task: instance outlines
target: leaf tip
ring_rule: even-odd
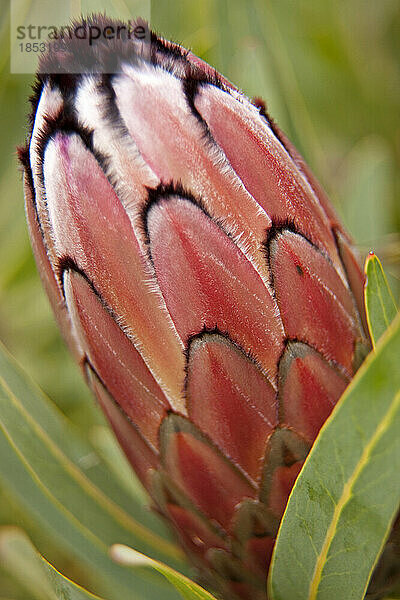
[[[109,550],[109,554],[112,559],[119,564],[125,566],[150,566],[152,562],[152,559],[129,547],[125,545],[116,543],[112,545]]]

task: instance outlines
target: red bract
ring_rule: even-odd
[[[100,40],[94,51],[103,72],[111,57],[118,68],[114,74],[54,74],[41,76],[34,100],[34,122],[27,148],[21,153],[25,169],[27,214],[34,252],[47,291],[63,333],[81,365],[130,462],[158,508],[174,526],[187,553],[227,598],[264,598],[266,573],[276,533],[290,490],[316,435],[369,349],[362,298],[363,276],[348,238],[307,166],[259,104],[255,104],[191,53],[152,35],[149,60]],[[42,67],[56,73],[59,60],[65,66],[74,62],[74,42],[66,40],[63,49],[45,57]]]

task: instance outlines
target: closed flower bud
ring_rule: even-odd
[[[42,72],[35,94],[32,131],[25,150],[20,151],[25,169],[26,209],[33,249],[43,281],[61,328],[131,464],[157,507],[173,526],[188,555],[227,598],[265,599],[265,578],[277,530],[289,493],[311,445],[369,348],[363,305],[363,275],[349,240],[323,192],[298,153],[266,113],[262,103],[249,101],[238,89],[189,52],[152,34],[147,54],[104,39],[87,49],[97,66],[91,74],[74,74],[60,71],[74,62],[75,41],[69,40],[42,59]],[[116,68],[107,74],[107,64]]]

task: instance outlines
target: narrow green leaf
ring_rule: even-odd
[[[66,456],[94,485],[101,492],[107,497],[110,510],[116,507],[120,507],[119,513],[124,522],[124,526],[137,537],[135,545],[140,551],[147,553],[152,549],[157,553],[156,557],[176,563],[183,556],[175,544],[163,539],[169,536],[161,520],[151,513],[143,503],[121,486],[116,476],[104,462],[99,455],[83,436],[79,434],[65,417],[57,408],[30,379],[2,345],[0,343],[0,376],[4,381],[7,387],[20,401],[33,420],[37,422],[45,432],[48,439],[56,445]]]
[[[103,600],[98,596],[93,594],[70,580],[60,573],[38,553],[26,534],[21,530],[15,527],[5,527],[0,530],[0,557],[4,568],[31,594],[40,600]]]
[[[184,576],[170,567],[162,563],[148,557],[127,546],[116,544],[111,549],[111,555],[114,560],[122,565],[128,566],[136,568],[141,567],[146,567],[155,570],[163,575],[180,593],[185,600],[217,600],[214,596],[190,579]]]
[[[140,506],[145,506],[148,501],[148,497],[142,485],[134,473],[131,466],[122,451],[115,436],[110,428],[105,426],[95,426],[89,433],[89,438],[97,452],[102,458],[108,467],[114,474],[117,480],[120,482],[121,486],[127,490],[130,496],[140,503]]]
[[[377,256],[371,253],[366,259],[365,270],[367,281],[365,288],[365,302],[368,326],[371,338],[374,346],[395,318],[397,311],[396,305],[381,264]]]
[[[75,583],[63,575],[58,571],[47,561],[42,557],[40,557],[44,571],[46,574],[54,595],[57,600],[104,600],[99,596],[93,594],[79,585]]]
[[[397,366],[400,353],[400,317],[398,317],[378,345],[375,353],[370,354],[323,427],[293,488],[279,531],[269,576],[269,592],[272,600],[336,600],[341,597],[350,600],[360,600],[364,597],[370,577],[389,533],[400,502],[400,439],[398,435],[400,428],[400,371]]]
[[[0,561],[2,568],[6,571],[20,584],[22,588],[37,600],[56,600],[50,584],[44,572],[34,548],[25,533],[21,530],[15,527],[4,527],[0,529]]]
[[[99,485],[90,478],[77,457],[72,456],[71,442],[67,441],[70,430],[42,394],[25,378],[9,356],[0,348],[0,470],[0,477],[17,499],[70,556],[86,567],[95,584],[96,592],[108,596],[109,600],[150,599],[154,597],[175,598],[175,594],[162,579],[144,570],[132,572],[122,568],[110,559],[107,549],[114,543],[132,544],[149,554],[174,557],[175,546],[171,544],[139,523],[126,511],[107,495],[105,480]],[[114,486],[118,482],[109,471],[109,485]],[[134,498],[131,497],[132,508],[136,508]],[[159,544],[160,553],[153,548]],[[91,448],[91,455],[97,456]]]

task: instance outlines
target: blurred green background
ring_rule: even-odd
[[[260,96],[266,101],[270,113],[297,146],[327,190],[337,210],[363,255],[372,248],[381,258],[398,301],[400,293],[400,77],[399,71],[400,41],[400,4],[398,0],[233,0],[154,0],[151,4],[151,26],[165,37],[181,43],[209,62],[250,96]],[[16,159],[15,147],[24,141],[27,129],[28,98],[33,76],[9,74],[9,6],[2,0],[0,39],[0,265],[0,338],[31,375],[78,427],[86,430],[102,420],[59,335],[38,277],[32,256],[25,224],[21,175]],[[0,482],[0,523],[24,524],[37,537],[34,523],[28,523]],[[26,599],[26,595],[0,570],[0,598]],[[130,13],[130,2],[90,2],[95,10],[109,8],[109,13],[126,18]]]

